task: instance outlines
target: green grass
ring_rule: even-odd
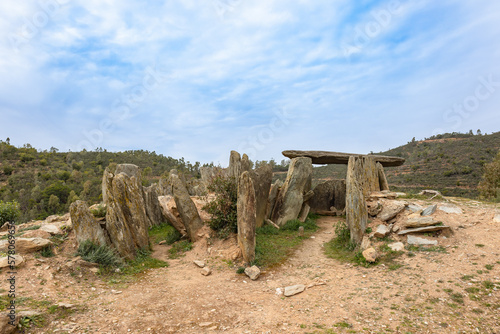
[[[443,253],[447,253],[446,248],[442,246],[420,246],[412,245],[408,245],[405,247],[408,251],[413,252],[432,252]]]
[[[169,254],[169,258],[174,259],[180,258],[180,257],[184,256],[184,253],[191,250],[192,248],[192,243],[187,240],[182,240],[177,242],[172,245],[172,249],[171,247],[168,252]]]
[[[181,236],[180,232],[179,232],[172,226],[165,223],[160,225],[153,227],[149,229],[149,236],[152,243],[156,244],[162,241],[166,241],[167,244],[170,245],[174,243],[179,240],[180,240]]]
[[[152,269],[159,268],[168,267],[168,263],[164,261],[157,259],[151,257],[151,251],[145,249],[141,249],[137,251],[136,258],[131,261],[127,261],[125,266],[122,269],[122,273],[125,275],[135,275],[143,272],[148,269]]]
[[[54,257],[55,255],[53,251],[53,246],[49,245],[51,246],[47,246],[40,251],[40,255],[43,257],[49,258],[50,257]]]
[[[23,232],[31,230],[36,230],[40,229],[41,225],[32,225],[34,226],[27,227],[19,230],[18,232]]]
[[[301,245],[304,240],[309,238],[318,228],[316,221],[317,217],[310,215],[303,224],[298,220],[292,220],[288,222],[278,230],[272,226],[266,225],[256,230],[256,256],[254,264],[260,267],[267,268],[271,268],[281,264]],[[304,236],[300,237],[298,234],[298,230],[300,226],[304,226]]]
[[[77,253],[83,260],[90,262],[99,264],[104,267],[117,267],[122,265],[123,263],[121,259],[114,250],[107,246],[100,246],[88,240],[86,240],[80,244],[78,248]]]

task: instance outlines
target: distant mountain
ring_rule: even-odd
[[[444,195],[474,198],[478,196],[477,186],[484,172],[484,164],[491,162],[500,150],[500,132],[487,135],[475,134],[471,132],[467,134],[456,133],[437,135],[427,139],[419,141],[413,139],[405,145],[375,154],[404,157],[406,161],[403,166],[385,169],[391,189],[413,193],[425,189],[432,189],[441,191]],[[339,178],[345,178],[346,172],[346,166],[333,165],[314,168],[313,177],[318,184],[322,179]]]

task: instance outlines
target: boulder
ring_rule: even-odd
[[[283,182],[281,180],[277,180],[274,184],[272,184],[268,200],[266,211],[266,218],[268,219],[270,218],[276,202],[279,193],[282,186],[283,186]]]
[[[251,266],[253,267],[249,267],[245,268],[245,274],[252,280],[257,280],[259,277],[261,272],[259,268],[256,266]]]
[[[205,266],[201,271],[201,274],[204,276],[208,276],[212,274],[212,272],[211,268]]]
[[[286,180],[279,194],[270,219],[279,226],[283,226],[287,222],[298,218],[298,216],[301,211],[304,200],[304,196],[311,188],[312,164],[310,158],[296,158],[291,161]]]
[[[315,187],[313,191],[314,193],[312,197],[309,201],[309,204],[313,213],[317,213],[319,211],[329,211],[331,207],[335,207],[336,209],[341,211],[345,209],[346,193],[346,184],[345,180],[335,179],[337,180],[330,180],[319,184]]]
[[[383,208],[382,204],[378,201],[373,201],[373,200],[371,201],[367,201],[367,206],[368,214],[373,217],[377,216],[381,212]]]
[[[363,251],[371,247],[371,243],[370,238],[366,235],[364,235],[360,247],[361,250]]]
[[[256,207],[256,226],[261,227],[264,223],[265,218],[266,220],[266,212],[272,180],[273,173],[271,165],[265,165],[260,167],[253,171],[250,171],[250,175],[253,183],[255,193]],[[242,172],[244,171],[243,164],[243,158],[242,161]]]
[[[393,167],[400,166],[404,164],[405,160],[404,158],[388,156],[374,155],[365,155],[346,153],[335,152],[321,151],[307,151],[289,150],[281,152],[283,155],[291,159],[299,157],[307,157],[311,158],[313,164],[348,164],[350,157],[358,158],[371,157],[377,162],[381,163],[382,166],[387,167]]]
[[[305,285],[300,284],[298,285],[297,285],[285,287],[284,292],[284,296],[289,297],[296,295],[305,291],[306,287]]]
[[[186,235],[186,230],[184,225],[181,220],[179,213],[176,206],[175,201],[173,196],[158,196],[158,200],[164,217],[167,221],[170,224],[178,231],[183,235]]]
[[[52,235],[61,235],[65,233],[57,226],[52,224],[45,224],[40,227],[41,232],[42,231],[43,231],[47,232]]]
[[[17,238],[15,244],[15,249],[17,253],[26,254],[35,252],[40,250],[53,244],[50,240],[39,238]],[[9,244],[8,240],[0,240],[0,251],[7,252]]]
[[[121,256],[127,259],[131,259],[135,258],[137,249],[149,248],[149,239],[148,232],[149,222],[145,208],[142,186],[137,178],[139,174],[139,169],[127,164],[126,166],[118,165],[117,171],[125,170],[117,174],[111,174],[107,175],[106,185],[107,199],[105,203],[107,207],[105,227],[111,244]]]
[[[408,229],[398,232],[398,235],[405,235],[411,233],[420,233],[433,232],[448,229],[451,227],[442,225],[443,226],[431,226],[416,228]]]
[[[98,245],[109,245],[110,242],[104,225],[101,225],[91,213],[86,203],[79,200],[71,204],[70,209],[70,213],[77,242],[79,244],[84,241],[88,240]]]
[[[24,262],[24,258],[20,255],[14,255],[9,257],[10,256],[1,257],[0,260],[0,269],[3,268],[10,267],[11,265],[17,267],[21,265]],[[9,261],[11,262],[9,265]]]
[[[351,241],[358,245],[362,242],[363,235],[367,225],[368,215],[366,204],[362,189],[363,189],[358,178],[360,165],[354,157],[350,157],[347,171],[346,186],[346,221],[350,231]]]
[[[148,219],[148,227],[156,226],[162,224],[165,219],[164,219],[160,204],[158,199],[159,195],[158,186],[156,183],[148,187],[142,187],[143,191],[144,202],[146,214]]]
[[[388,244],[388,247],[393,251],[404,251],[404,244],[401,242],[398,242],[394,243]]]
[[[198,231],[203,227],[203,224],[195,204],[190,197],[186,187],[178,176],[172,173],[171,178],[175,203],[181,219],[186,230],[188,236],[190,240],[194,242],[199,239],[198,235]]]
[[[422,211],[421,216],[429,216],[435,213],[435,212],[437,208],[437,204],[435,204],[427,207]]]
[[[231,151],[230,156],[230,158],[228,170],[228,176],[231,178],[235,178],[233,179],[238,180],[240,174],[241,168],[241,157],[239,153],[235,151]]]
[[[407,238],[407,243],[411,245],[437,245],[439,241],[435,240],[431,240],[414,236],[412,235],[408,235]]]
[[[246,263],[250,263],[254,261],[255,257],[255,251],[256,239],[255,235],[256,229],[256,199],[254,185],[249,172],[246,171],[242,173],[239,179],[238,188],[237,213],[238,239],[238,244],[242,252],[243,257]]]
[[[383,221],[388,221],[392,219],[405,209],[407,203],[402,201],[385,201],[383,204],[383,208],[381,212],[379,213],[378,218],[382,220]]]
[[[444,205],[440,205],[437,209],[446,213],[451,214],[462,214],[463,212],[461,208],[457,206],[448,204]]]
[[[408,219],[406,223],[404,223],[404,227],[409,228],[413,228],[430,226],[438,224],[439,223],[432,218],[430,217],[408,217]]]
[[[377,261],[378,255],[376,251],[373,247],[370,247],[362,252],[362,254],[366,261],[372,263]]]
[[[374,234],[375,237],[379,238],[383,238],[387,236],[390,232],[387,226],[382,224],[380,225],[378,225],[376,230]]]

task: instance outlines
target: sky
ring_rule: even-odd
[[[282,160],[282,150],[322,150],[356,153],[380,152],[405,144],[413,138],[422,139],[438,133],[480,131],[484,134],[500,131],[500,2],[488,0],[396,1],[298,0],[161,0],[149,1],[127,0],[1,0],[0,8],[0,140],[8,138],[16,147],[28,143],[41,150],[55,147],[62,151],[94,150],[99,147],[112,151],[143,149],[187,161],[227,165],[231,149],[248,154],[252,160]]]

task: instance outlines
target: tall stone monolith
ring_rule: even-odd
[[[178,175],[173,173],[170,175],[170,179],[172,186],[173,194],[177,209],[184,225],[188,236],[191,241],[195,241],[199,239],[198,232],[203,226],[203,224],[198,212],[196,206],[191,198],[185,185],[181,180]]]
[[[363,169],[363,164],[360,158],[351,157],[349,159],[347,172],[346,185],[346,218],[348,227],[350,231],[351,241],[358,245],[360,245],[362,241],[364,232],[366,228],[368,217],[368,213],[365,198],[363,192],[363,185],[362,180],[359,179],[360,175],[364,175]]]
[[[241,175],[239,179],[238,186],[237,215],[238,237],[238,244],[242,252],[243,257],[246,263],[249,264],[255,260],[255,249],[256,241],[255,237],[256,229],[256,197],[253,182],[249,172],[245,171]]]

